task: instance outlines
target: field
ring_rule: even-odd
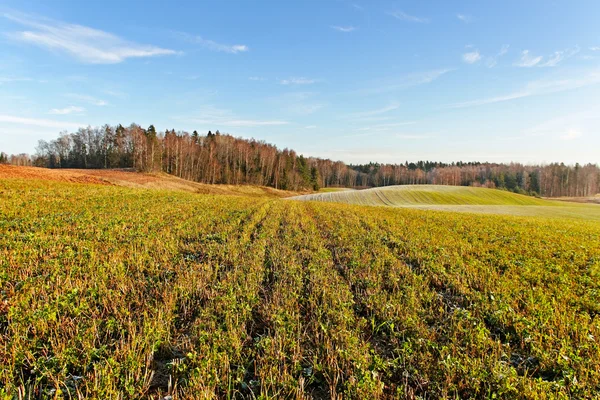
[[[229,196],[56,180],[0,178],[0,398],[182,399],[187,398],[338,398],[363,399],[392,398],[525,398],[546,399],[595,398],[600,390],[600,224],[578,213],[560,218],[484,215],[414,209],[282,200],[272,195]],[[483,198],[471,194],[469,207],[571,207],[526,197],[505,199],[506,192]],[[425,192],[447,207],[456,207],[456,192]]]
[[[18,167],[0,164],[0,179],[6,178],[13,179],[35,179],[48,181],[113,185],[131,188],[180,191],[204,194],[253,196],[274,198],[289,197],[300,193],[290,192],[262,186],[238,185],[209,185],[186,180],[164,173],[140,173],[129,170],[75,169],[53,169],[30,167]]]
[[[561,201],[541,199],[500,190],[472,187],[443,186],[429,185],[407,185],[403,186],[391,186],[355,191],[342,191],[301,195],[292,198],[296,200],[328,202],[359,205],[399,207],[458,212],[547,217],[589,220],[600,221],[600,205],[579,203],[594,203],[594,201],[574,201],[570,198]]]

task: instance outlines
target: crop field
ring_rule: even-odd
[[[82,398],[91,399],[285,398],[300,399],[482,398],[593,399],[600,391],[600,223],[582,218],[556,218],[468,214],[430,210],[292,201],[264,196],[229,196],[31,179],[0,179],[0,399]],[[426,192],[420,196],[438,196],[440,203],[455,206],[454,192]],[[478,206],[521,206],[491,197],[468,204]],[[544,200],[517,197],[534,207]]]
[[[294,200],[329,202],[359,205],[400,207],[445,211],[475,213],[549,217],[600,221],[600,207],[596,204],[580,204],[583,202],[559,201],[541,199],[500,190],[474,187],[444,186],[434,185],[406,185],[402,186],[391,186],[353,191],[343,191],[302,195],[293,197]]]

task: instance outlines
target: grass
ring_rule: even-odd
[[[37,180],[0,180],[0,398],[158,399],[170,394],[173,398],[373,398],[594,398],[600,389],[600,223],[582,220],[465,214],[416,209],[286,201],[263,197],[200,195],[192,193]]]
[[[495,189],[468,187],[425,185],[408,185],[404,186],[392,186],[347,192],[320,193],[297,196],[292,198],[296,200],[330,202],[359,205],[405,207],[444,211],[528,216],[536,216],[600,221],[600,206],[589,204],[546,200]]]
[[[90,184],[113,185],[131,188],[178,191],[204,194],[248,196],[278,198],[294,196],[298,193],[276,189],[264,186],[240,185],[210,185],[187,180],[165,173],[143,173],[119,169],[52,169],[32,167],[20,167],[0,164],[0,179],[34,179],[58,182],[66,182]]]
[[[321,188],[317,191],[320,193],[343,192],[346,191],[351,191],[356,190],[351,188],[335,187],[327,187],[325,188]]]

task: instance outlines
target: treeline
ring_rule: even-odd
[[[61,133],[56,140],[39,142],[37,152],[32,161],[34,165],[55,168],[131,168],[147,172],[165,172],[185,179],[212,184],[244,184],[261,185],[290,190],[302,190],[336,186],[358,188],[410,184],[433,184],[494,187],[527,194],[547,196],[589,196],[600,192],[600,169],[595,164],[569,166],[564,164],[535,165],[484,163],[446,163],[422,161],[416,163],[348,165],[342,162],[303,156],[289,149],[281,150],[270,144],[252,139],[248,140],[217,132],[203,135],[172,130],[158,132],[153,125],[145,129],[133,123],[128,127],[107,125],[96,128],[83,128],[73,133]]]
[[[8,164],[18,166],[32,166],[32,161],[31,156],[25,153],[9,155],[4,152],[0,152],[0,164]]]

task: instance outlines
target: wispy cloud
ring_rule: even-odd
[[[473,21],[473,17],[469,15],[459,13],[455,15],[459,20],[465,23],[469,23]]]
[[[402,11],[396,11],[392,12],[389,12],[388,14],[399,20],[417,23],[429,23],[430,21],[428,18],[424,18],[411,15],[408,14]]]
[[[84,95],[71,93],[68,93],[64,96],[70,98],[79,100],[95,106],[107,106],[109,103],[101,99],[96,98],[88,95]]]
[[[127,94],[123,92],[116,90],[108,90],[106,89],[101,91],[106,94],[111,96],[116,97],[122,98],[127,96]]]
[[[176,51],[149,45],[143,45],[127,41],[107,32],[80,25],[61,22],[43,18],[37,18],[24,14],[4,14],[5,18],[32,29],[27,31],[12,32],[5,34],[10,39],[36,45],[45,49],[66,54],[84,63],[97,64],[110,64],[119,63],[129,58],[137,58],[176,54]]]
[[[473,64],[481,60],[481,55],[478,50],[477,50],[463,54],[462,58],[464,62],[469,64]]]
[[[579,53],[580,49],[578,46],[573,49],[569,49],[561,51],[556,51],[546,62],[539,65],[541,67],[553,67],[557,65],[562,61],[571,57]]]
[[[557,138],[565,140],[571,140],[583,136],[583,132],[597,132],[600,120],[600,116],[597,112],[598,104],[591,104],[587,109],[551,118],[521,132],[528,136],[538,137]]]
[[[13,124],[33,126],[48,128],[63,129],[77,129],[82,126],[82,124],[71,122],[56,121],[52,120],[32,118],[21,117],[9,115],[0,115],[0,122],[3,122]]]
[[[7,83],[20,82],[32,81],[32,79],[30,78],[10,77],[0,77],[0,85]]]
[[[438,79],[449,72],[453,71],[453,69],[446,68],[444,69],[439,69],[412,73],[396,77],[390,77],[368,82],[368,87],[353,92],[365,95],[370,94],[376,94],[397,91],[424,84],[428,84]]]
[[[404,126],[413,125],[417,123],[416,121],[404,121],[406,122],[389,123],[377,124],[365,127],[358,129],[358,131],[376,131],[374,132],[389,131],[395,129],[400,126]]]
[[[401,139],[410,140],[418,140],[429,139],[433,137],[431,135],[423,134],[422,134],[400,133],[395,135],[397,137]]]
[[[240,44],[236,44],[232,45],[219,43],[215,41],[203,38],[202,36],[192,35],[185,33],[181,32],[177,32],[176,36],[190,43],[199,45],[209,50],[217,52],[223,52],[231,54],[236,54],[246,52],[250,50],[247,45]]]
[[[291,77],[293,78],[284,79],[280,79],[279,82],[282,85],[306,85],[313,84],[318,82],[318,80],[309,78],[301,77]]]
[[[281,120],[262,120],[241,118],[229,110],[220,109],[212,106],[204,106],[194,116],[186,117],[176,117],[173,119],[184,121],[191,123],[211,126],[218,128],[222,126],[227,127],[251,127],[270,126],[285,125],[289,122]]]
[[[541,62],[543,58],[544,57],[540,56],[535,57],[531,55],[530,54],[529,50],[523,50],[521,53],[521,57],[519,61],[515,62],[514,66],[523,67],[531,67],[535,66]]]
[[[564,60],[569,58],[579,53],[580,49],[578,46],[574,48],[554,52],[548,59],[546,62],[542,62],[544,58],[543,56],[539,56],[535,57],[530,54],[529,50],[523,50],[521,53],[521,59],[514,64],[515,66],[522,67],[553,67],[557,65]]]
[[[319,99],[318,93],[307,91],[295,91],[293,92],[285,93],[268,98],[270,109],[279,109],[284,112],[296,115],[310,115],[328,106],[328,103]]]
[[[590,47],[589,50],[594,51],[600,51],[600,47],[598,46],[594,46],[596,47]]]
[[[531,96],[544,95],[571,90],[600,83],[600,70],[595,70],[586,74],[582,77],[557,80],[539,80],[530,82],[520,90],[504,95],[451,104],[448,108],[462,108],[503,102]]]
[[[47,113],[51,114],[60,115],[64,115],[76,113],[81,113],[85,112],[85,108],[77,106],[70,106],[60,109],[52,109]]]
[[[331,26],[331,28],[340,32],[348,33],[356,30],[356,27],[352,26]]]
[[[385,114],[391,111],[393,111],[399,108],[400,104],[396,102],[393,102],[388,105],[374,110],[358,112],[349,115],[346,117],[353,119],[362,119],[362,118],[375,116]]]
[[[508,52],[510,45],[506,44],[501,47],[501,48],[499,52],[494,56],[490,57],[487,58],[486,63],[486,64],[488,68],[492,68],[496,66],[498,62],[498,59],[503,56]]]
[[[315,125],[309,125],[304,127],[306,128],[304,129],[315,129],[318,127]]]

